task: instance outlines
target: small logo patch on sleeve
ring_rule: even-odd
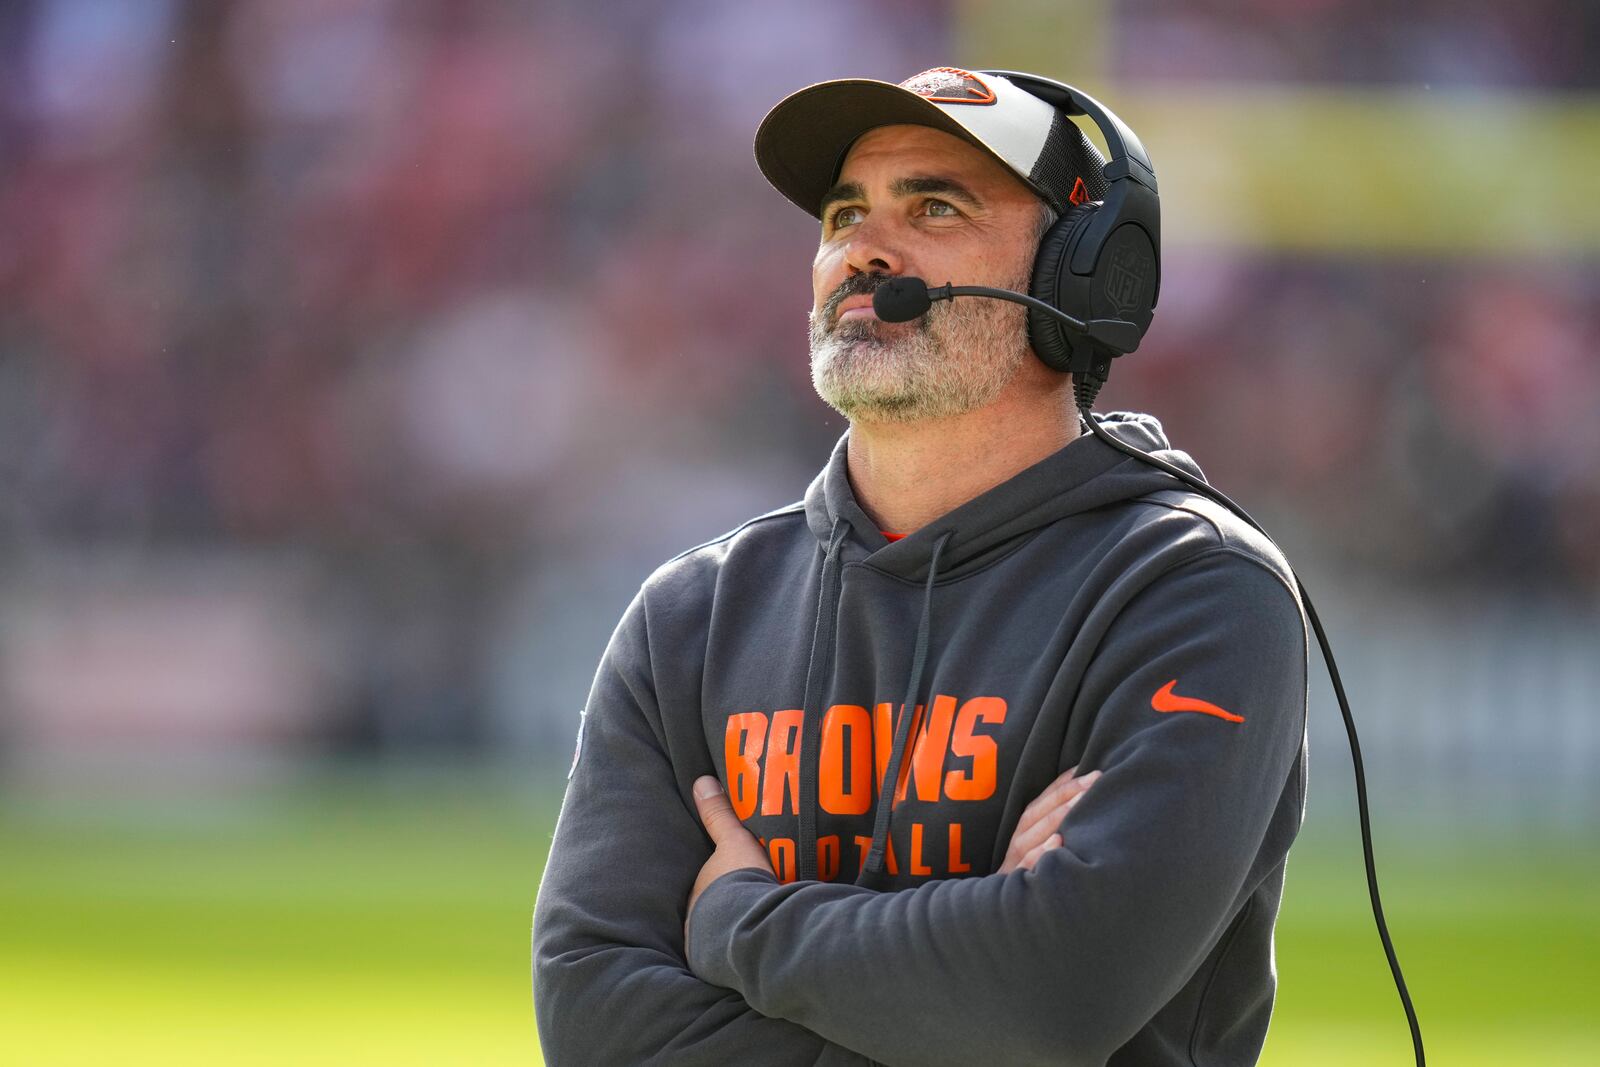
[[[1154,710],[1162,713],[1185,712],[1194,712],[1213,716],[1234,723],[1244,723],[1244,717],[1230,712],[1212,703],[1195,698],[1174,694],[1175,678],[1160,688],[1153,696],[1151,703]]]

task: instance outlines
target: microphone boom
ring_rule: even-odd
[[[1011,301],[1049,315],[1120,355],[1137,349],[1142,333],[1135,323],[1117,319],[1096,319],[1083,322],[1032,296],[1003,289],[984,286],[957,286],[949,283],[939,287],[928,287],[922,279],[912,276],[897,276],[884,282],[873,292],[873,310],[880,320],[887,322],[906,322],[926,314],[934,300],[952,299],[957,296],[978,296]]]

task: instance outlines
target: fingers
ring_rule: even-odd
[[[1026,826],[1031,822],[1058,807],[1067,800],[1092,784],[1100,775],[1100,771],[1092,771],[1080,777],[1073,777],[1078,769],[1075,765],[1056,779],[1036,798],[1026,807],[1019,821],[1019,826]]]
[[[715,844],[721,845],[731,831],[743,828],[731,806],[719,778],[708,775],[698,778],[694,783],[693,792],[698,813],[705,828]]]
[[[1007,859],[1016,866],[1025,855],[1058,829],[1068,810],[1070,804],[1082,793],[1078,793],[1047,813],[1043,813],[1031,823],[1019,829],[1014,835],[1007,851]]]
[[[1002,874],[1021,865],[1022,860],[1060,827],[1068,812],[1100,777],[1100,771],[1094,771],[1076,779],[1069,777],[1073,772],[1069,771],[1054,782],[1032,803],[1026,808],[1008,847],[1005,859],[1000,869]]]
[[[1013,839],[1029,834],[1028,848],[1039,841],[1043,835],[1035,835],[1031,833],[1039,823],[1045,825],[1045,835],[1059,822],[1060,815],[1056,813],[1066,804],[1086,790],[1101,776],[1099,771],[1090,772],[1080,777],[1072,777],[1078,768],[1073,767],[1051,783],[1046,789],[1025,808],[1019,819],[1017,832]]]
[[[1019,869],[1032,870],[1035,864],[1040,857],[1050,850],[1061,845],[1064,842],[1060,833],[1055,833],[1029,851],[1017,865]]]

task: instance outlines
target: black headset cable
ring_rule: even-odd
[[[1373,851],[1364,767],[1353,717],[1340,675],[1324,630],[1305,585],[1296,572],[1295,579],[1309,621],[1317,639],[1342,715],[1351,751],[1366,877],[1374,919],[1410,1029],[1417,1067],[1425,1067],[1425,1055],[1420,1027],[1387,926],[1381,903]],[[1197,492],[1223,505],[1271,541],[1271,535],[1241,507],[1219,490],[1177,466],[1119,440],[1103,428],[1093,417],[1084,396],[1085,390],[1079,390],[1081,420],[1098,439],[1117,450],[1166,472]],[[1094,390],[1089,389],[1087,398],[1092,401]]]

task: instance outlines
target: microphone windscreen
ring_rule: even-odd
[[[931,305],[927,284],[922,279],[911,276],[901,276],[888,279],[873,292],[873,310],[880,320],[893,323],[909,321],[927,313]]]

